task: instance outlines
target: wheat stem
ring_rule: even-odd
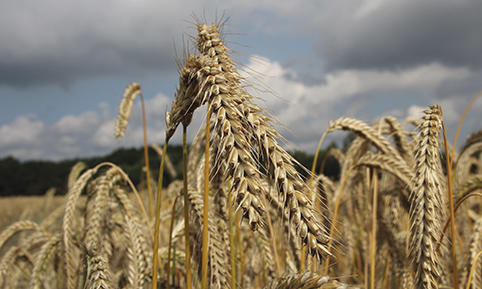
[[[341,197],[343,193],[344,187],[349,176],[354,166],[353,166],[349,168],[348,169],[344,177],[341,182],[339,190],[337,196],[334,211],[332,222],[330,228],[329,234],[328,249],[327,249],[330,254],[333,241],[333,236],[337,219],[339,208],[341,204]],[[325,260],[324,275],[328,274],[329,265],[330,261],[330,255],[327,255],[326,262]]]
[[[455,156],[456,146],[463,122],[468,111],[472,105],[475,100],[481,95],[482,95],[482,91],[481,91],[473,97],[466,107],[463,113],[461,118],[457,129],[456,134],[452,148],[452,156]]]
[[[451,238],[452,240],[451,245],[453,272],[453,285],[454,289],[458,289],[458,280],[457,263],[456,244],[455,229],[456,231],[455,224],[455,216],[453,199],[452,182],[452,156],[449,150],[446,132],[445,125],[442,119],[442,128],[444,141],[444,145],[446,154],[446,159],[447,181],[448,194],[449,206],[450,217],[451,233]]]
[[[479,251],[474,259],[474,261],[471,267],[469,275],[467,282],[467,284],[466,289],[470,289],[470,288],[472,277],[474,273],[477,263],[478,259],[482,254],[482,250],[480,251]]]
[[[144,99],[142,93],[140,93],[140,98],[142,110],[143,129],[144,151],[144,158],[146,170],[146,181],[147,189],[149,212],[149,217],[152,218],[153,216],[153,199],[151,187],[150,170],[150,165],[148,153],[148,144],[147,131],[146,116]]]
[[[185,260],[186,282],[187,288],[190,289],[192,288],[191,265],[190,242],[189,233],[190,235],[189,218],[189,209],[188,186],[188,169],[187,171],[188,164],[187,145],[186,141],[187,135],[187,126],[183,125],[183,184],[184,206],[184,224],[185,246]]]
[[[156,202],[155,221],[154,243],[153,248],[153,268],[152,277],[153,275],[152,284],[152,289],[157,289],[157,280],[158,258],[159,238],[160,216],[162,193],[163,173],[165,158],[167,151],[168,139],[167,141],[167,137],[163,147],[163,153],[161,157],[161,161],[159,173]]]
[[[202,289],[208,289],[208,241],[209,236],[208,227],[209,200],[209,162],[210,132],[210,124],[211,108],[209,105],[206,120],[205,146],[205,155],[204,178],[204,185],[203,208],[203,226],[202,245],[202,249],[201,286]]]
[[[166,280],[166,289],[170,289],[170,284],[169,280],[171,269],[170,263],[171,259],[172,237],[173,228],[174,226],[175,210],[176,206],[179,196],[176,196],[172,206],[171,218],[170,222],[169,233],[168,253],[167,265]],[[174,261],[173,259],[173,263],[174,265]]]
[[[371,289],[375,289],[375,276],[376,248],[377,216],[377,208],[378,202],[377,204],[378,192],[378,178],[377,171],[373,170],[373,194],[372,217],[372,226],[371,245],[370,264],[371,266],[370,271]]]
[[[231,188],[229,191],[228,198],[228,205],[229,209],[228,214],[229,234],[230,250],[230,255],[231,277],[231,287],[232,289],[236,289],[237,282],[236,281],[236,251],[235,232],[233,222],[233,215],[234,211],[233,204],[233,196]]]

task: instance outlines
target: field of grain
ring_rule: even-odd
[[[482,130],[467,137],[460,149],[446,140],[442,108],[437,105],[427,107],[422,118],[407,120],[406,125],[390,115],[370,124],[351,118],[334,119],[320,138],[319,151],[327,134],[339,130],[354,132],[356,137],[347,151],[333,149],[329,152],[340,164],[341,172],[339,180],[327,178],[314,165],[307,179],[296,170],[297,161],[280,145],[280,137],[269,115],[254,102],[224,43],[219,25],[199,24],[195,45],[198,52],[186,56],[180,70],[179,85],[170,111],[166,115],[167,128],[164,149],[157,149],[162,158],[159,176],[151,176],[149,167],[145,171],[146,185],[137,189],[125,173],[113,163],[102,163],[90,168],[80,163],[71,169],[66,197],[55,197],[50,193],[38,198],[2,199],[0,232],[0,287],[7,288],[294,288],[482,288],[482,236],[481,190],[482,186]],[[165,188],[161,188],[167,144],[178,126],[182,126],[184,141],[183,181],[175,181]],[[134,99],[142,97],[140,84],[134,83],[126,88],[115,130],[116,137],[123,137]],[[206,110],[206,120],[187,151],[186,133],[194,111],[200,107]]]

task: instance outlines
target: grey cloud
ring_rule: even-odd
[[[135,75],[163,71],[176,71],[174,44],[182,45],[180,40],[182,33],[193,26],[186,21],[192,19],[190,15],[192,11],[186,8],[182,3],[162,1],[68,1],[53,0],[41,1],[24,1],[8,0],[3,2],[0,11],[0,84],[18,87],[47,83],[66,84],[84,78],[93,78],[100,75]],[[204,4],[193,1],[189,6],[195,11]]]
[[[468,99],[474,96],[482,90],[482,70],[479,70],[472,73],[469,77],[458,79],[451,79],[444,82],[438,87],[435,93],[438,99],[457,98],[463,97],[464,99]]]
[[[347,14],[345,4],[341,3],[332,7],[332,14],[318,19],[319,27],[319,37],[315,47],[326,62],[329,69],[344,68],[362,68],[396,69],[436,62],[449,66],[463,66],[475,69],[482,67],[482,34],[479,29],[482,25],[482,19],[479,14],[482,9],[482,2],[478,0],[450,1],[446,0],[442,1],[437,0],[417,1],[391,0],[393,1],[364,1],[365,6],[350,7],[351,11]],[[367,3],[378,3],[381,4],[365,10]]]

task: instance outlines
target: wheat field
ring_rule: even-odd
[[[340,178],[335,180],[317,172],[315,165],[306,179],[296,168],[299,164],[283,147],[272,119],[255,101],[223,41],[222,24],[198,24],[194,45],[198,51],[185,57],[179,71],[179,83],[172,106],[165,119],[167,127],[164,148],[155,147],[162,157],[159,176],[151,176],[149,167],[145,171],[146,185],[136,188],[121,168],[112,163],[102,163],[90,169],[80,162],[72,168],[65,197],[53,197],[51,192],[35,201],[37,207],[11,224],[3,221],[14,217],[2,218],[0,237],[0,288],[279,288],[482,288],[482,210],[482,131],[471,133],[459,150],[446,140],[442,108],[437,105],[427,107],[422,118],[408,120],[406,125],[390,115],[370,124],[351,118],[334,119],[321,137],[318,152],[327,134],[340,130],[352,132],[357,136],[346,151],[332,149],[328,153],[337,160],[341,168]],[[164,164],[169,172],[169,160],[166,156],[167,145],[178,126],[182,126],[184,142],[183,163],[183,179],[162,187]],[[116,137],[123,137],[133,103],[138,95],[143,102],[140,83],[133,83],[126,88],[115,130]],[[205,122],[187,150],[186,135],[194,112],[197,108],[206,110]],[[2,204],[11,207],[12,200],[4,199]],[[145,133],[145,150],[149,144]]]

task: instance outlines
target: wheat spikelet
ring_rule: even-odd
[[[186,58],[184,66],[179,73],[180,75],[179,86],[172,104],[171,112],[166,114],[166,123],[167,129],[166,134],[167,140],[173,135],[177,127],[181,123],[187,127],[191,122],[193,113],[203,102],[200,96],[200,90],[199,86],[202,80],[200,78],[200,69],[202,68],[198,56],[190,55]]]
[[[142,254],[142,250],[137,242],[136,226],[130,218],[126,215],[124,215],[125,231],[125,235],[127,242],[126,252],[127,258],[127,278],[129,283],[132,288],[142,287],[143,286],[141,273],[142,275],[146,269],[143,268],[144,264],[142,258],[138,258],[137,254],[140,253]]]
[[[86,164],[83,162],[77,162],[71,169],[68,177],[67,186],[68,189],[71,189],[75,182],[78,178],[79,177],[81,172],[86,168]]]
[[[35,231],[39,230],[39,227],[37,223],[31,221],[23,220],[22,221],[18,221],[14,223],[4,230],[2,232],[0,235],[0,252],[5,243],[14,235],[17,233],[27,230],[35,230]]]
[[[386,155],[380,154],[366,153],[357,163],[357,165],[370,166],[379,168],[396,176],[399,180],[403,182],[404,186],[408,188],[410,192],[412,188],[412,181],[414,177],[412,170],[408,166],[405,162],[400,162],[396,159],[392,157]]]
[[[319,222],[320,218],[314,209],[313,204],[308,197],[308,193],[310,189],[296,170],[293,164],[297,162],[277,143],[276,139],[279,135],[276,131],[269,123],[269,119],[265,116],[261,114],[260,109],[251,103],[251,107],[248,111],[253,112],[247,118],[249,125],[254,130],[253,139],[257,139],[260,152],[265,160],[269,178],[273,183],[285,208],[289,209],[289,219],[296,228],[297,234],[306,245],[309,253],[315,255],[319,258],[329,253],[327,249],[328,238],[325,227]]]
[[[92,201],[92,209],[87,208],[86,227],[86,232],[84,240],[84,244],[88,255],[94,256],[100,253],[100,246],[102,227],[102,223],[106,215],[107,201],[108,201],[111,182],[109,174],[116,170],[115,168],[110,168],[105,174],[96,179],[96,184],[94,193],[90,196],[89,205]]]
[[[441,275],[440,262],[437,254],[435,250],[438,239],[441,233],[441,218],[444,206],[442,201],[443,193],[440,177],[441,167],[439,153],[439,142],[438,138],[441,128],[441,111],[439,105],[433,105],[430,109],[425,111],[425,115],[423,121],[419,127],[419,134],[415,157],[416,165],[416,172],[413,180],[414,184],[414,188],[410,195],[410,256],[415,266],[416,275],[415,280],[415,284],[416,288],[439,288],[439,280]]]
[[[107,289],[111,288],[111,273],[108,269],[108,263],[105,257],[101,254],[96,256],[88,256],[87,269],[87,278],[85,288],[90,289]]]
[[[130,83],[124,91],[123,98],[120,104],[119,113],[115,126],[115,134],[116,138],[121,138],[124,134],[127,127],[128,121],[134,101],[137,95],[141,93],[141,88],[139,83]]]
[[[210,284],[211,288],[231,288],[229,280],[230,280],[229,263],[225,263],[227,259],[226,252],[224,245],[225,243],[222,239],[217,229],[215,222],[215,217],[211,209],[209,212],[208,226],[209,234],[209,254]],[[191,228],[202,228],[203,212],[203,199],[201,194],[197,191],[190,188],[188,190],[188,196],[190,203]],[[193,258],[197,264],[201,264],[201,242],[202,230],[191,231],[191,243],[193,247]]]
[[[255,232],[254,236],[256,240],[260,243],[258,247],[259,248],[259,252],[262,257],[262,259],[264,270],[269,280],[273,279],[275,276],[275,266],[273,258],[273,254],[272,249],[273,249],[270,243],[270,236],[266,235],[268,234],[264,232],[259,231],[261,232]]]
[[[247,138],[249,134],[243,126],[242,121],[245,116],[241,114],[239,104],[244,100],[236,92],[240,76],[235,70],[232,61],[226,53],[227,49],[220,38],[220,34],[216,25],[210,25],[200,24],[198,28],[197,42],[200,55],[199,60],[201,69],[198,74],[200,85],[198,94],[202,97],[202,102],[207,101],[211,104],[214,126],[213,146],[214,162],[213,170],[222,174],[222,178],[226,179],[231,176],[233,177],[232,191],[237,204],[243,211],[243,216],[247,218],[252,229],[257,229],[265,209],[258,195],[262,193],[263,189],[259,184],[260,176],[255,159],[251,153],[251,145]]]
[[[359,135],[363,136],[366,138],[376,147],[382,152],[389,155],[394,157],[403,162],[403,160],[397,152],[392,148],[387,140],[376,132],[375,129],[369,126],[365,123],[359,120],[354,119],[350,118],[340,118],[336,120],[329,122],[329,127],[327,131],[330,132],[337,130],[349,130],[354,132]]]
[[[135,261],[138,272],[140,272],[140,276],[138,279],[138,286],[142,287],[144,284],[148,275],[149,275],[150,261],[151,260],[148,256],[148,245],[149,247],[148,239],[146,239],[142,232],[140,223],[137,211],[134,208],[125,190],[119,187],[115,186],[113,190],[115,198],[117,199],[120,204],[122,209],[125,213],[125,221],[132,235],[128,237],[133,239],[134,246],[133,247],[136,260]]]
[[[305,272],[306,273],[301,273],[285,276],[273,281],[270,285],[263,288],[268,289],[306,289],[329,288],[348,288],[341,284],[336,281],[332,280],[327,276],[322,276],[315,273]]]
[[[30,287],[35,289],[39,289],[43,287],[41,279],[46,269],[48,260],[52,255],[61,243],[62,238],[61,234],[56,234],[49,239],[43,246],[35,261],[32,276],[30,283]]]
[[[30,255],[28,252],[31,248],[43,243],[47,241],[50,237],[46,232],[39,231],[32,235],[19,245],[11,247],[4,255],[0,261],[0,286],[5,283],[6,285],[9,281],[7,277],[9,272],[12,268],[16,260],[20,256],[25,256],[31,263],[32,261]]]
[[[341,167],[345,161],[345,156],[344,152],[339,149],[335,147],[333,147],[328,150],[326,157],[331,156],[337,160],[340,165]],[[322,173],[321,171],[320,173]]]
[[[63,222],[63,241],[65,254],[65,258],[67,283],[67,289],[76,289],[76,280],[75,275],[76,261],[75,261],[78,257],[74,247],[75,247],[73,239],[73,224],[75,212],[76,204],[79,197],[88,181],[97,171],[97,166],[96,168],[88,170],[81,175],[69,191],[68,193]]]
[[[396,146],[399,153],[403,159],[407,160],[408,163],[412,165],[413,163],[413,157],[411,154],[412,150],[411,149],[410,144],[407,138],[406,133],[402,128],[401,125],[395,117],[388,116],[383,118],[382,120],[389,125],[391,130],[390,134],[392,134]]]

